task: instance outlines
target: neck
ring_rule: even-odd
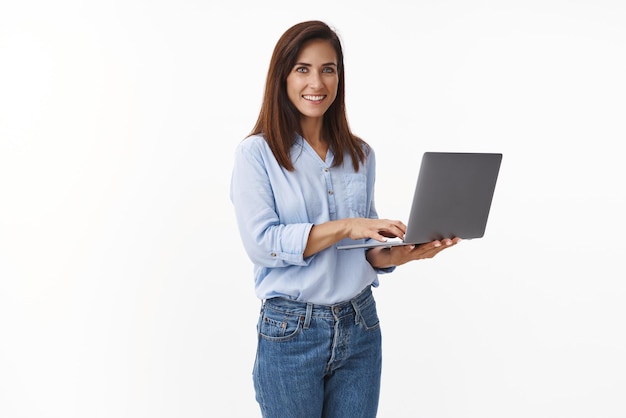
[[[316,152],[322,160],[325,160],[328,149],[328,144],[322,137],[322,126],[323,118],[302,118],[301,123],[300,122],[303,137]]]
[[[322,125],[323,121],[322,118],[309,118],[303,117],[300,121],[300,127],[302,131],[302,136],[307,139],[308,143],[316,143],[322,141],[321,137],[322,129]]]

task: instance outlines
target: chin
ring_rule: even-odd
[[[328,109],[326,108],[324,109],[316,109],[313,111],[301,111],[301,113],[304,117],[313,118],[322,118]]]

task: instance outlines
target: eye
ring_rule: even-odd
[[[333,67],[324,67],[322,71],[324,73],[334,73],[335,71]]]
[[[308,68],[304,67],[296,67],[295,71],[300,73],[304,73],[308,72]]]

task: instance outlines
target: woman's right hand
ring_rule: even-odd
[[[305,250],[303,256],[307,257],[325,249],[343,239],[348,238],[355,240],[371,238],[383,242],[388,238],[398,238],[403,239],[406,231],[406,225],[400,221],[396,220],[382,219],[358,218],[344,218],[346,219],[337,220],[315,225],[311,229]]]
[[[371,238],[383,242],[385,242],[387,238],[397,238],[404,239],[406,229],[406,225],[402,222],[398,220],[361,218],[350,218],[345,220],[349,222],[348,238],[355,240]]]

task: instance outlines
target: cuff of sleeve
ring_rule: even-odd
[[[298,243],[292,248],[283,248],[282,252],[276,254],[277,257],[292,265],[305,266],[309,265],[312,258],[311,256],[306,259],[303,258],[303,254],[307,244],[311,228],[312,228],[313,224],[300,224],[296,225],[292,225],[289,231],[290,237],[286,237],[285,242],[291,242]]]

